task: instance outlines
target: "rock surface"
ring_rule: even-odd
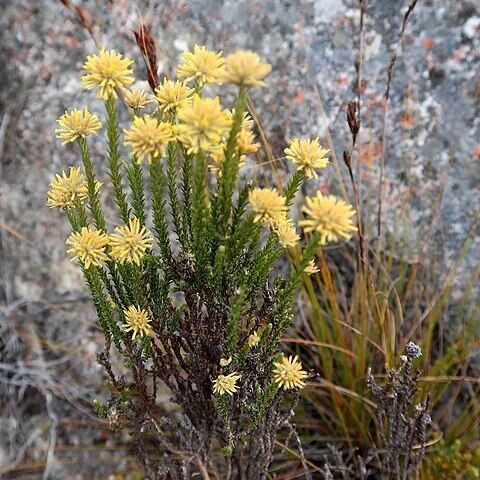
[[[106,435],[101,425],[91,426],[89,402],[102,391],[102,374],[94,359],[101,340],[79,271],[66,258],[64,242],[70,232],[64,216],[46,207],[46,190],[53,174],[80,162],[73,148],[62,148],[54,138],[55,120],[67,109],[88,105],[103,118],[103,106],[81,87],[80,72],[86,54],[96,51],[94,42],[68,9],[56,0],[2,0],[0,24],[0,211],[0,362],[15,369],[0,369],[0,376],[13,384],[0,394],[15,401],[9,403],[0,423],[1,443],[8,439],[0,462],[11,467],[26,460],[41,460],[54,478],[97,478],[92,463],[82,471],[72,469],[60,447],[55,456],[46,456],[52,445],[89,445]],[[356,2],[344,0],[288,1],[274,0],[110,1],[85,0],[81,2],[86,19],[91,14],[98,43],[122,52],[135,60],[138,81],[145,77],[143,64],[131,32],[144,17],[158,41],[160,76],[169,75],[184,49],[191,49],[195,43],[228,52],[240,47],[254,49],[273,65],[268,89],[253,92],[254,103],[261,112],[277,158],[291,137],[319,135],[327,145],[331,141],[339,160],[350,142],[345,116],[347,102],[355,98],[359,14]],[[480,2],[463,0],[420,1],[398,48],[387,119],[383,211],[386,232],[393,232],[395,214],[402,212],[408,227],[408,245],[413,263],[422,253],[419,240],[431,226],[447,264],[455,257],[468,233],[472,217],[478,209],[480,146]],[[398,0],[371,0],[365,17],[362,102],[362,126],[359,150],[354,158],[366,204],[366,218],[374,218],[376,210],[387,75],[390,58],[397,46],[407,2]],[[464,265],[463,282],[478,262],[480,242],[474,237]],[[332,165],[313,188],[338,190],[339,181]],[[117,462],[117,468],[103,466],[102,474],[113,474],[126,466]],[[93,140],[94,152],[101,152],[103,137]],[[347,180],[345,165],[338,163],[346,184]],[[107,216],[111,226],[115,222],[111,208]],[[28,399],[30,394],[40,402],[36,407]],[[19,410],[12,407],[15,402],[24,402]]]

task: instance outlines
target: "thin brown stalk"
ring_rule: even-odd
[[[399,40],[391,56],[390,62],[387,75],[387,85],[384,98],[385,102],[385,108],[382,126],[382,149],[380,161],[380,174],[379,183],[378,202],[377,225],[377,233],[380,238],[381,232],[382,204],[383,187],[386,152],[387,146],[386,129],[389,107],[390,90],[392,84],[395,66],[397,60],[400,47],[402,44],[406,27],[413,14],[415,8],[419,0],[412,0],[409,5],[403,19]]]
[[[89,10],[87,10],[84,6],[75,4],[68,0],[58,0],[61,4],[73,13],[83,28],[85,28],[93,40],[98,49],[100,44],[98,37],[96,29],[97,24],[93,21],[93,17]]]
[[[140,49],[147,71],[147,80],[153,92],[160,82],[157,73],[158,69],[156,45],[154,39],[142,18],[141,17],[138,30],[132,30],[137,44]]]

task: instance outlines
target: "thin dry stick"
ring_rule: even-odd
[[[357,144],[357,140],[361,124],[362,77],[362,71],[364,52],[364,19],[367,7],[367,0],[358,0],[360,15],[359,42],[359,54],[355,66],[357,74],[356,90],[357,92],[357,101],[352,101],[348,102],[347,111],[347,121],[352,137],[352,142],[350,151],[344,150],[343,155],[344,162],[347,167],[353,191],[354,201],[357,214],[356,219],[359,246],[358,259],[358,268],[363,271],[368,267],[368,263],[365,257],[365,240],[363,232],[361,209],[361,192],[359,195],[352,167],[352,158]],[[361,169],[360,160],[357,163],[357,176],[359,180],[359,185],[361,185]]]
[[[94,42],[97,48],[100,48],[100,42],[98,37],[97,24],[93,21],[93,17],[91,13],[86,8],[81,5],[76,5],[69,0],[59,0],[59,2],[72,12],[76,17],[80,24],[87,30]]]
[[[406,27],[413,14],[413,12],[419,0],[412,0],[408,7],[403,20],[399,40],[392,54],[388,70],[387,86],[384,98],[385,100],[385,109],[382,126],[382,149],[380,167],[379,189],[378,198],[377,233],[379,238],[381,234],[382,203],[383,187],[385,162],[387,145],[386,132],[386,128],[389,106],[390,91],[393,78],[394,70],[401,44],[402,44]]]
[[[207,470],[205,466],[199,457],[196,458],[197,467],[198,467],[203,480],[211,480]]]

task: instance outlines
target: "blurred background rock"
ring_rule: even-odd
[[[121,433],[114,434],[91,413],[92,398],[103,398],[103,375],[94,358],[102,339],[96,327],[96,317],[78,269],[68,261],[64,244],[70,230],[64,216],[46,207],[46,190],[53,174],[79,162],[73,148],[62,148],[54,136],[55,120],[67,109],[89,107],[103,116],[102,104],[81,86],[80,71],[86,55],[96,50],[94,42],[72,13],[58,0],[0,0],[0,475],[8,478],[100,478],[131,471],[129,458],[115,443],[122,443]],[[71,0],[71,5],[80,5],[100,45],[120,51],[136,61],[136,78],[145,81],[145,67],[131,31],[144,19],[158,43],[159,77],[170,75],[182,52],[197,43],[229,52],[241,47],[253,49],[274,66],[266,89],[253,91],[253,99],[262,117],[276,156],[280,157],[285,144],[293,137],[319,135],[325,142],[329,131],[338,157],[350,142],[345,115],[346,102],[355,98],[359,11],[355,0],[241,1],[200,0],[184,1],[110,0]],[[431,221],[445,265],[457,254],[469,229],[471,216],[478,208],[480,148],[480,2],[464,0],[422,0],[405,32],[394,74],[386,133],[384,209],[387,230],[408,196],[412,203],[406,223],[412,262],[419,261],[419,239]],[[369,0],[365,24],[360,157],[364,196],[375,200],[382,146],[381,136],[388,63],[398,41],[407,2],[399,0]],[[464,263],[465,276],[480,255],[479,240],[475,237]],[[336,171],[331,167],[311,188],[329,190]],[[102,135],[93,141],[94,153],[101,151]],[[456,288],[463,289],[461,274]]]

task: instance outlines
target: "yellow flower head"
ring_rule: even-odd
[[[298,360],[298,356],[292,356],[288,357],[283,356],[281,360],[274,363],[275,368],[273,369],[274,380],[279,386],[285,390],[296,388],[301,388],[305,386],[303,380],[309,375],[302,368],[301,364]]]
[[[236,139],[236,153],[242,157],[256,152],[260,146],[260,144],[255,142],[255,136],[252,130],[254,125],[254,122],[251,116],[246,112],[245,112],[242,119],[241,127]],[[235,113],[235,109],[232,109],[232,111],[227,110],[226,113],[227,117],[233,122],[233,118]]]
[[[86,107],[83,112],[77,109],[75,109],[69,112],[66,111],[57,121],[61,128],[55,130],[58,139],[65,139],[61,146],[92,134],[96,135],[98,130],[102,127],[102,125],[97,116],[90,113]]]
[[[139,265],[142,258],[146,250],[151,249],[153,245],[153,237],[151,233],[145,226],[141,226],[140,222],[138,218],[131,218],[128,225],[115,228],[116,234],[110,234],[110,244],[111,248],[110,257],[122,264],[126,261],[133,262]]]
[[[116,99],[118,94],[115,89],[123,90],[125,87],[134,83],[134,78],[130,76],[134,71],[129,68],[134,62],[127,58],[123,59],[121,55],[114,50],[106,51],[103,47],[97,55],[88,55],[83,68],[88,72],[86,75],[82,76],[82,82],[85,87],[89,89],[98,88],[97,97],[107,100],[111,94]]]
[[[173,139],[172,129],[171,124],[164,122],[159,122],[156,118],[152,118],[149,114],[142,117],[135,117],[133,121],[133,125],[130,130],[124,129],[125,139],[124,145],[129,145],[132,150],[132,155],[137,155],[137,160],[139,164],[146,157],[149,164],[155,158],[164,154],[164,147]]]
[[[310,275],[314,274],[319,272],[320,270],[316,265],[314,259],[311,259],[305,268],[304,271],[305,274]]]
[[[240,50],[225,57],[225,69],[220,78],[222,82],[234,84],[241,86],[251,87],[258,86],[262,87],[267,85],[261,80],[271,71],[271,65],[269,64],[262,63],[258,54],[252,51],[246,50]]]
[[[142,337],[145,335],[149,335],[152,331],[150,325],[150,321],[149,316],[147,311],[141,308],[132,305],[128,307],[128,309],[124,310],[125,319],[125,323],[122,325],[126,332],[133,332],[132,337],[134,341],[138,333]]]
[[[223,164],[225,160],[225,153],[226,143],[221,143],[218,149],[214,150],[211,154],[211,158],[213,161],[213,165],[210,165],[210,171],[216,174],[220,177],[222,176],[222,170]],[[240,160],[238,164],[239,169],[245,165],[244,161]]]
[[[226,148],[226,143],[222,143],[219,148],[213,151],[211,157],[213,164],[209,166],[209,170],[216,174],[220,177],[222,176],[222,169],[225,159],[225,153],[224,149]]]
[[[125,102],[130,108],[135,109],[141,109],[146,107],[151,101],[147,93],[143,89],[135,88],[131,90],[125,89],[123,93]]]
[[[84,177],[80,172],[80,167],[76,168],[70,167],[69,173],[68,177],[65,171],[62,171],[62,175],[57,174],[52,180],[50,184],[51,189],[47,192],[48,198],[47,204],[52,208],[57,207],[57,208],[66,209],[74,206],[74,202],[77,198],[81,201],[86,199],[88,190],[86,181]]]
[[[242,128],[238,134],[236,140],[236,150],[240,156],[246,156],[255,153],[259,149],[260,145],[259,143],[255,142],[255,137],[254,133],[250,130],[245,130],[247,129]]]
[[[109,259],[105,251],[105,249],[109,242],[108,236],[102,232],[85,227],[83,227],[80,232],[73,232],[67,240],[65,244],[73,246],[69,250],[68,248],[67,253],[74,254],[72,261],[78,260],[82,262],[85,268],[88,269],[91,265],[98,266],[102,266],[103,262]]]
[[[280,245],[284,248],[288,248],[293,247],[297,244],[300,239],[299,235],[296,232],[296,230],[292,220],[287,218],[286,220],[277,225],[274,230],[278,237]]]
[[[269,188],[254,188],[249,193],[249,203],[253,213],[255,215],[254,222],[262,221],[262,222],[275,228],[286,220],[287,207],[286,206],[285,198],[278,193],[275,189]]]
[[[337,241],[339,236],[349,240],[351,236],[350,232],[358,230],[351,222],[351,217],[356,213],[349,204],[331,195],[325,196],[319,191],[315,197],[307,197],[305,206],[301,209],[309,218],[300,221],[299,225],[303,227],[306,233],[316,231],[320,233],[320,241],[323,245],[331,241]]]
[[[296,139],[292,140],[290,147],[284,150],[287,159],[298,165],[300,169],[304,169],[307,178],[319,178],[315,170],[316,169],[325,168],[329,162],[327,157],[325,156],[331,151],[320,146],[318,137],[312,140],[302,140]]]
[[[249,347],[252,348],[258,344],[260,340],[261,337],[259,331],[256,331],[250,335],[249,336],[247,342]]]
[[[224,395],[226,393],[232,396],[237,390],[236,382],[241,376],[235,372],[228,375],[224,375],[220,374],[213,382],[213,390],[214,394]]]
[[[216,53],[213,51],[207,50],[205,46],[201,46],[195,45],[193,53],[188,51],[183,53],[182,58],[183,63],[178,66],[177,72],[178,78],[184,78],[186,83],[195,80],[200,87],[205,83],[212,83],[216,82],[220,73],[221,73],[224,61],[222,57],[223,52],[221,51]]]
[[[155,99],[158,101],[161,111],[165,112],[174,111],[192,102],[194,90],[193,88],[189,88],[185,83],[177,80],[175,81],[169,80],[165,77],[162,84],[161,84],[155,88]]]
[[[254,121],[252,117],[250,116],[248,112],[244,112],[241,125],[241,129],[244,130],[248,131],[252,130],[254,125]],[[231,109],[233,110],[225,110],[225,113],[228,119],[232,122],[233,122],[233,118],[235,114],[235,108]]]
[[[228,366],[232,361],[232,356],[231,356],[227,358],[221,358],[219,364],[223,367]]]
[[[185,106],[178,111],[179,124],[175,126],[175,130],[177,137],[188,149],[188,153],[197,153],[201,150],[208,152],[213,152],[220,149],[223,138],[227,135],[231,122],[222,109],[218,97],[213,99],[209,98],[202,98],[196,94],[191,104]]]
[[[240,159],[238,166],[238,168],[242,168],[246,164],[243,160],[246,156],[257,151],[261,144],[255,142],[255,138],[254,134],[251,130],[253,127],[253,119],[246,112],[243,117],[240,132],[237,134],[235,150]],[[211,156],[214,163],[209,169],[220,176],[222,175],[222,167],[225,160],[225,154],[226,142],[223,142],[218,149],[212,152]],[[233,122],[234,108],[232,111],[226,110],[225,113],[229,122]]]

